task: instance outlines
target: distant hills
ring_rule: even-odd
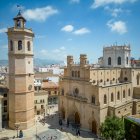
[[[56,64],[62,64],[65,62],[58,60],[44,59],[35,58],[34,61],[34,66],[37,67],[42,67],[47,65]],[[0,66],[7,66],[8,64],[8,60],[0,60]]]

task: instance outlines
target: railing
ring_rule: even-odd
[[[87,102],[88,99],[85,97],[84,97],[70,93],[68,93],[67,96],[68,97],[82,102]]]

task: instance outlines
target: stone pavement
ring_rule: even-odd
[[[58,108],[59,107],[55,106],[49,111],[49,115],[45,116],[45,118],[44,120],[42,116],[39,116],[40,120],[39,120],[37,115],[36,120],[36,125],[33,127],[27,130],[23,130],[24,140],[97,140],[93,134],[89,132],[84,131],[80,131],[80,135],[78,138],[76,135],[76,131],[71,124],[69,127],[67,127],[65,122],[63,122],[63,124],[62,128],[59,126],[58,121],[59,120],[58,115]],[[1,132],[0,133],[0,140],[5,140],[1,138],[7,137],[13,140],[13,136],[17,137],[17,131],[15,130],[6,129]],[[15,138],[15,140],[21,140],[21,138]],[[45,122],[47,123],[44,123]]]

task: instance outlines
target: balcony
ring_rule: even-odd
[[[67,97],[71,99],[76,100],[82,102],[87,102],[88,99],[86,97],[82,97],[82,96],[71,93],[67,93]]]

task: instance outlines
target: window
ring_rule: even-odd
[[[115,101],[114,100],[114,97],[112,92],[111,94],[111,102]]]
[[[77,77],[77,71],[75,71],[75,77]]]
[[[42,103],[42,100],[40,100],[40,103]]]
[[[115,78],[113,78],[113,81],[115,81]]]
[[[104,81],[101,79],[100,82],[101,83]]]
[[[33,101],[36,103],[37,103],[37,100]]]
[[[126,77],[125,76],[124,81],[128,81],[128,78]]]
[[[118,90],[117,95],[117,100],[120,100],[120,92]]]
[[[57,94],[57,91],[54,91],[55,94]]]
[[[79,94],[79,89],[77,88],[75,88],[74,93],[76,96]]]
[[[91,103],[95,104],[95,96],[92,96],[91,101]]]
[[[4,106],[7,106],[7,100],[4,100]]]
[[[139,85],[139,79],[140,81],[139,75],[137,75],[137,85]]]
[[[126,57],[126,64],[128,64],[128,57]]]
[[[78,71],[78,77],[80,77],[80,71]]]
[[[14,41],[10,40],[10,51],[13,51],[13,42]]]
[[[107,97],[105,93],[104,98],[104,104],[107,104]]]
[[[95,79],[94,81],[93,79],[93,83],[96,83]]]
[[[27,43],[27,48],[29,52],[31,49],[29,40]]]
[[[22,41],[20,39],[18,42],[18,50],[22,50]]]
[[[4,94],[4,97],[7,97],[7,94]]]
[[[44,109],[44,105],[41,105],[41,109]]]
[[[34,107],[35,111],[37,108],[35,105]]]
[[[4,107],[4,112],[7,112],[7,107]]]
[[[131,95],[131,91],[129,87],[128,92],[128,96],[130,96]]]
[[[107,79],[107,83],[109,80],[110,79]]]
[[[121,65],[121,57],[118,57],[118,65]]]
[[[62,89],[61,94],[64,95],[64,89]]]
[[[72,77],[74,77],[74,71],[72,71]]]
[[[125,98],[125,90],[123,90],[123,98]]]
[[[111,65],[111,57],[109,57],[108,60],[108,65]]]
[[[48,91],[48,94],[51,95],[51,91]]]

